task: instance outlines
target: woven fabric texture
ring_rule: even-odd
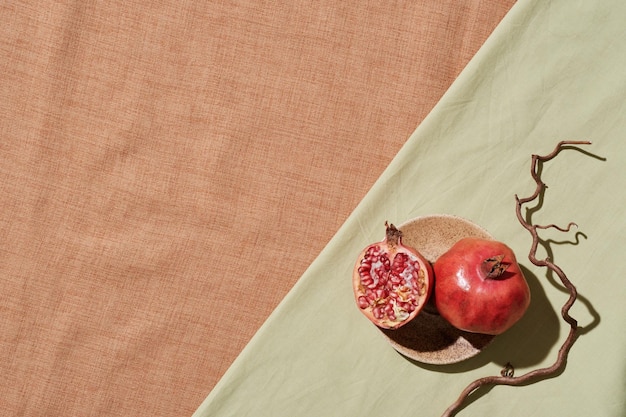
[[[0,201],[0,375],[0,415],[158,416],[191,415],[252,336],[317,255],[515,1],[509,0],[416,1],[373,4],[358,2],[155,1],[149,4],[135,0],[100,2],[89,0],[52,2],[16,1],[0,4],[0,186],[3,195]]]

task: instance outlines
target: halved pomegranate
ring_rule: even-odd
[[[386,236],[383,241],[369,245],[360,253],[353,272],[353,288],[357,305],[362,313],[377,326],[387,329],[396,329],[407,323],[417,315],[426,304],[433,288],[433,270],[428,261],[414,249],[403,245],[401,241],[402,232],[393,225],[386,222]]]

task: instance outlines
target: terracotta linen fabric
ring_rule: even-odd
[[[154,416],[191,415],[258,328],[316,256],[514,2],[510,0],[427,1],[368,4],[353,2],[154,1],[80,1],[46,2],[16,1],[0,4],[0,220],[0,415]]]

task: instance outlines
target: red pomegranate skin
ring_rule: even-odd
[[[513,252],[508,246],[501,242],[476,238],[464,238],[457,242],[434,262],[435,288],[434,295],[435,303],[440,315],[457,328],[469,332],[496,335],[501,334],[512,326],[524,315],[530,304],[530,290]]]

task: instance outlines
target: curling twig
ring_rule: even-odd
[[[509,364],[503,369],[500,376],[489,376],[477,379],[471,383],[463,390],[458,398],[444,413],[441,417],[451,417],[457,412],[469,396],[479,388],[485,386],[505,385],[514,386],[527,385],[537,380],[553,376],[565,367],[568,354],[577,337],[578,322],[568,314],[577,297],[577,290],[560,267],[555,264],[548,258],[538,259],[536,253],[540,240],[537,229],[554,228],[562,232],[567,232],[577,224],[571,222],[565,228],[554,225],[534,225],[522,215],[522,206],[540,197],[547,187],[545,183],[541,180],[539,163],[546,162],[556,157],[560,151],[569,145],[587,145],[592,143],[587,141],[563,141],[558,143],[554,150],[546,156],[532,155],[531,166],[531,175],[536,183],[536,190],[530,197],[520,198],[515,194],[516,204],[516,214],[519,221],[522,225],[532,235],[532,243],[528,258],[534,265],[547,268],[557,275],[569,293],[569,297],[561,309],[562,318],[571,326],[567,337],[559,350],[554,364],[548,367],[534,370],[517,377],[513,376],[513,367]]]

